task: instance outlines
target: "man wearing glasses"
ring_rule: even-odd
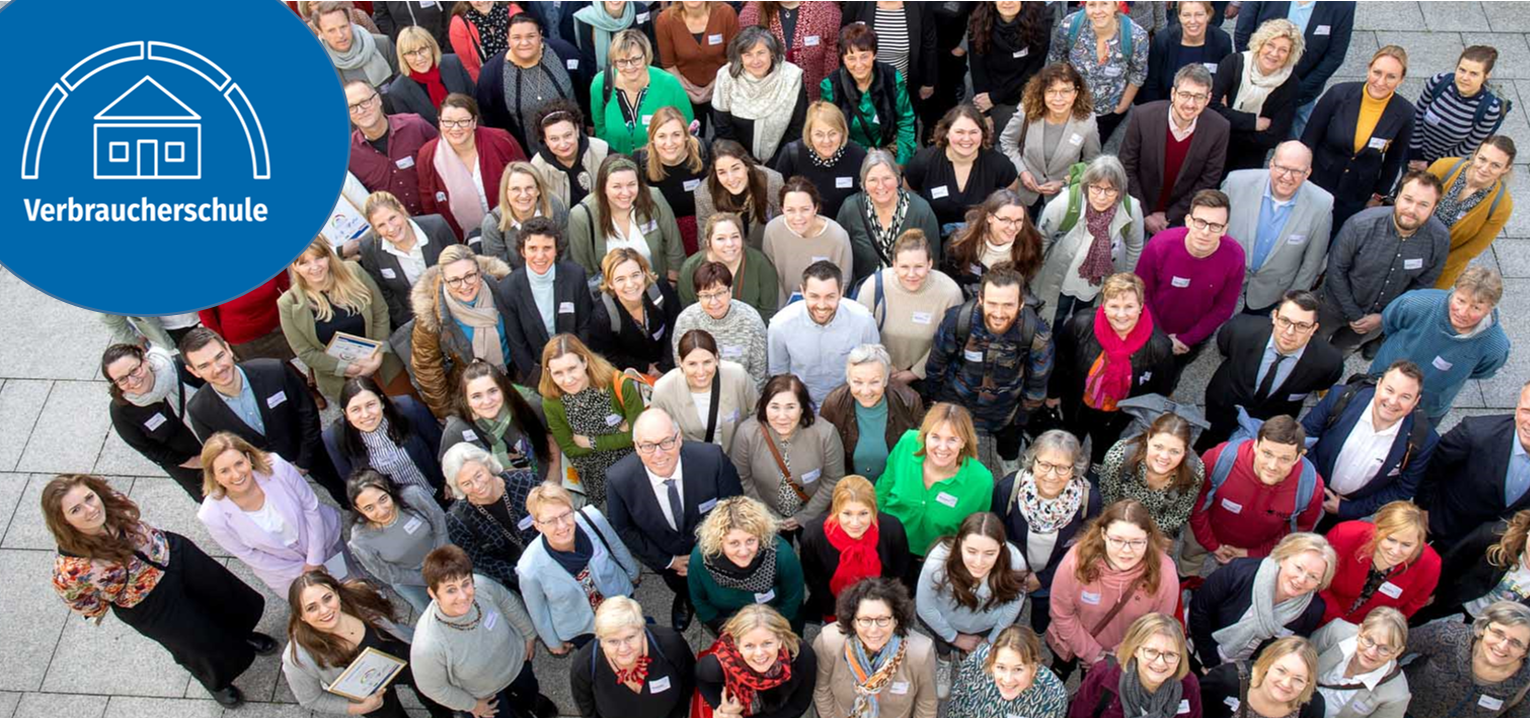
[[[361,80],[347,82],[345,90],[353,130],[348,170],[364,185],[368,192],[388,191],[400,200],[411,216],[425,214],[421,203],[416,161],[423,145],[438,136],[437,129],[415,114],[386,114],[382,96],[373,84]]]
[[[1128,176],[1130,194],[1144,206],[1144,223],[1149,236],[1186,221],[1192,198],[1201,190],[1215,188],[1222,175],[1230,131],[1229,122],[1216,112],[1204,113],[1209,103],[1213,85],[1210,73],[1202,64],[1192,64],[1181,68],[1175,75],[1174,86],[1169,99],[1140,105],[1131,114],[1119,156]]]
[[[1244,248],[1247,268],[1240,308],[1249,314],[1264,317],[1274,310],[1286,291],[1311,289],[1324,268],[1332,222],[1333,197],[1329,192],[1307,180],[1311,175],[1312,151],[1298,141],[1292,140],[1278,145],[1268,168],[1232,171],[1222,183],[1221,190],[1228,195],[1233,209],[1226,233]]]
[[[721,499],[742,495],[741,481],[732,463],[716,444],[683,441],[678,423],[662,409],[649,408],[633,424],[634,453],[620,460],[607,471],[607,506],[610,522],[632,553],[655,572],[675,594],[671,613],[672,627],[683,632],[690,624],[692,614],[687,579],[689,558],[696,542],[695,529]]]
[[[1313,340],[1318,328],[1318,298],[1309,291],[1294,290],[1286,292],[1280,304],[1264,316],[1238,315],[1217,332],[1217,347],[1223,358],[1205,390],[1206,413],[1212,427],[1201,434],[1195,450],[1204,451],[1227,439],[1237,427],[1237,408],[1242,406],[1253,419],[1264,420],[1281,415],[1298,416],[1309,393],[1324,390],[1339,382],[1343,369],[1343,356],[1324,339]]]

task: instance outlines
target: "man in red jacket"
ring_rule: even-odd
[[[1220,444],[1202,455],[1207,474],[1189,520],[1191,532],[1184,535],[1184,546],[1178,560],[1180,573],[1187,576],[1207,575],[1208,554],[1219,566],[1239,557],[1265,557],[1282,538],[1294,531],[1311,531],[1322,515],[1323,481],[1305,455],[1305,431],[1292,417],[1281,415],[1264,422],[1255,440],[1242,439]],[[1226,450],[1235,453],[1220,485],[1216,482],[1218,460]]]

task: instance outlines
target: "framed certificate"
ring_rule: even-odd
[[[384,342],[364,337],[350,334],[343,332],[336,332],[326,348],[326,354],[346,363],[353,363],[370,357],[380,349]]]
[[[366,699],[388,685],[407,664],[406,661],[368,646],[327,689],[330,692],[358,702]]]

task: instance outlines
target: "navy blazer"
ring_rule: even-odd
[[[632,553],[656,572],[663,572],[676,556],[689,556],[696,543],[695,532],[703,517],[722,499],[744,494],[739,477],[733,464],[717,445],[693,441],[682,441],[680,458],[681,480],[684,516],[678,531],[670,527],[655,495],[645,467],[635,452],[624,457],[607,471],[607,513],[611,523]]]
[[[411,430],[403,447],[413,462],[433,488],[430,493],[438,498],[444,481],[443,471],[437,459],[442,436],[441,427],[426,406],[408,395],[382,399],[392,401],[397,409],[409,421]],[[343,416],[326,428],[324,435],[324,445],[341,477],[348,479],[354,469],[369,468],[369,458],[366,454],[352,455],[347,453],[343,436],[345,419]]]
[[[321,441],[321,417],[306,383],[289,364],[276,359],[260,358],[238,364],[248,379],[265,431],[264,436],[249,426],[219,397],[211,384],[204,385],[189,400],[186,411],[188,423],[204,443],[212,434],[222,431],[234,433],[259,449],[276,453],[296,466],[324,477],[326,472],[333,470]]]
[[[1325,0],[1316,4],[1304,34],[1305,50],[1294,71],[1295,75],[1301,79],[1301,91],[1296,103],[1299,107],[1315,100],[1322,94],[1325,85],[1343,63],[1351,41],[1357,4],[1352,1]],[[1246,50],[1250,39],[1259,26],[1269,19],[1287,19],[1289,2],[1243,2],[1237,21],[1234,39],[1235,50],[1239,52]]]
[[[511,355],[511,366],[517,374],[515,378],[518,384],[536,387],[540,376],[542,348],[550,339],[530,287],[528,271],[523,265],[503,279],[491,283],[491,290],[505,309],[505,332]],[[572,333],[588,345],[591,340],[589,323],[595,311],[584,268],[573,261],[561,260],[555,264],[554,298],[555,302],[555,334]]]
[[[1049,590],[1057,567],[1079,531],[1102,512],[1102,498],[1095,481],[1089,483],[1089,494],[1083,515],[1075,514],[1068,524],[1061,528],[1044,568],[1034,573],[1044,590]],[[999,515],[1004,525],[1009,542],[1013,543],[1030,561],[1027,546],[1029,525],[1022,511],[1010,507],[1009,501],[1018,473],[1005,477],[995,486],[991,502],[992,511]]]
[[[1405,467],[1400,467],[1414,422],[1420,417],[1415,413],[1403,418],[1391,449],[1373,480],[1354,494],[1342,500],[1338,514],[1339,520],[1352,520],[1367,516],[1386,503],[1399,500],[1411,500],[1424,474],[1439,438],[1432,428],[1428,430],[1426,442],[1408,461]],[[1325,479],[1325,485],[1331,486],[1333,468],[1341,451],[1363,412],[1368,411],[1376,389],[1367,386],[1357,392],[1329,430],[1323,429],[1345,387],[1339,384],[1329,391],[1326,397],[1301,420],[1310,446],[1307,457]]]
[[[439,121],[438,108],[431,100],[425,85],[410,78],[407,70],[401,68],[399,75],[385,86],[382,91],[391,101],[395,113],[416,113],[432,126],[437,126]],[[476,85],[456,54],[443,54],[438,66],[441,81],[448,93],[464,94],[471,97],[475,94]]]
[[[1204,667],[1211,668],[1222,663],[1214,633],[1240,620],[1251,605],[1254,578],[1263,558],[1238,558],[1217,569],[1193,595],[1188,618],[1189,629],[1196,655]],[[1308,638],[1319,627],[1327,606],[1318,591],[1314,592],[1311,600],[1303,613],[1284,627],[1297,635]],[[1261,644],[1260,649],[1278,637],[1271,637]]]
[[[1172,24],[1154,36],[1151,43],[1147,79],[1134,100],[1134,104],[1142,104],[1158,100],[1169,99],[1169,93],[1173,86],[1174,76],[1181,67],[1170,67],[1173,48],[1182,43],[1183,27],[1177,24]],[[1214,24],[1209,24],[1206,33],[1203,57],[1206,63],[1218,64],[1232,52],[1233,40],[1227,32]],[[1212,69],[1211,73],[1214,77],[1218,70]]]
[[[1530,508],[1530,490],[1511,505],[1506,505],[1504,491],[1512,443],[1517,440],[1513,415],[1466,417],[1437,443],[1415,497],[1415,504],[1428,512],[1430,539],[1441,555],[1482,524],[1509,517],[1521,509]]]
[[[413,320],[415,316],[411,300],[412,286],[402,268],[398,257],[384,250],[383,245],[386,241],[382,239],[373,231],[368,231],[360,240],[360,264],[376,283],[388,306],[391,326],[396,329]],[[441,215],[431,214],[411,218],[425,234],[426,244],[420,249],[427,269],[436,265],[440,254],[447,246],[459,243],[451,227]]]
[[[1356,81],[1334,85],[1322,96],[1312,114],[1300,140],[1314,151],[1311,181],[1334,195],[1336,204],[1363,204],[1374,194],[1385,196],[1390,192],[1403,165],[1414,127],[1415,107],[1398,93],[1389,101],[1371,136],[1372,140],[1358,153],[1354,152],[1354,141],[1365,83]],[[1371,145],[1376,139],[1385,141],[1382,149]],[[1341,227],[1335,226],[1333,230],[1336,236]]]

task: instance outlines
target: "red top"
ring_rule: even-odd
[[[244,295],[224,303],[198,312],[202,324],[215,332],[230,344],[244,344],[261,338],[279,329],[280,321],[277,306],[277,299],[290,288],[290,278],[285,270],[275,277]]]
[[[506,166],[511,162],[528,160],[525,153],[516,140],[505,130],[479,125],[474,132],[483,191],[491,212],[499,203],[499,185]],[[417,161],[421,209],[421,214],[438,214],[445,218],[459,240],[465,240],[467,232],[476,232],[480,227],[461,227],[451,211],[450,191],[434,166],[435,157],[442,140],[438,137],[425,143],[420,149]]]
[[[1194,132],[1187,136],[1183,142],[1176,139],[1172,130],[1173,120],[1171,116],[1166,126],[1165,161],[1163,171],[1163,183],[1154,207],[1153,212],[1165,211],[1172,204],[1173,192],[1180,171],[1194,137]]]
[[[1202,457],[1207,473],[1189,521],[1197,541],[1209,551],[1215,551],[1225,543],[1248,551],[1249,557],[1260,558],[1267,556],[1276,544],[1290,532],[1290,518],[1296,498],[1302,465],[1299,461],[1284,480],[1273,486],[1265,485],[1254,472],[1253,461],[1255,441],[1247,441],[1243,445],[1226,480],[1219,488],[1209,509],[1201,511],[1211,484],[1211,473],[1221,451],[1229,445],[1225,442],[1209,450]],[[1296,522],[1299,531],[1311,531],[1320,517],[1325,483],[1320,475],[1316,480],[1312,497]]]
[[[1426,603],[1435,590],[1441,570],[1441,558],[1433,548],[1424,543],[1422,553],[1412,563],[1394,567],[1390,570],[1384,583],[1356,610],[1350,611],[1365,585],[1372,566],[1372,553],[1365,550],[1377,528],[1369,521],[1356,520],[1339,523],[1326,536],[1338,556],[1338,566],[1330,586],[1321,592],[1326,608],[1322,624],[1341,618],[1357,625],[1376,607],[1387,606],[1395,608],[1409,618]]]

